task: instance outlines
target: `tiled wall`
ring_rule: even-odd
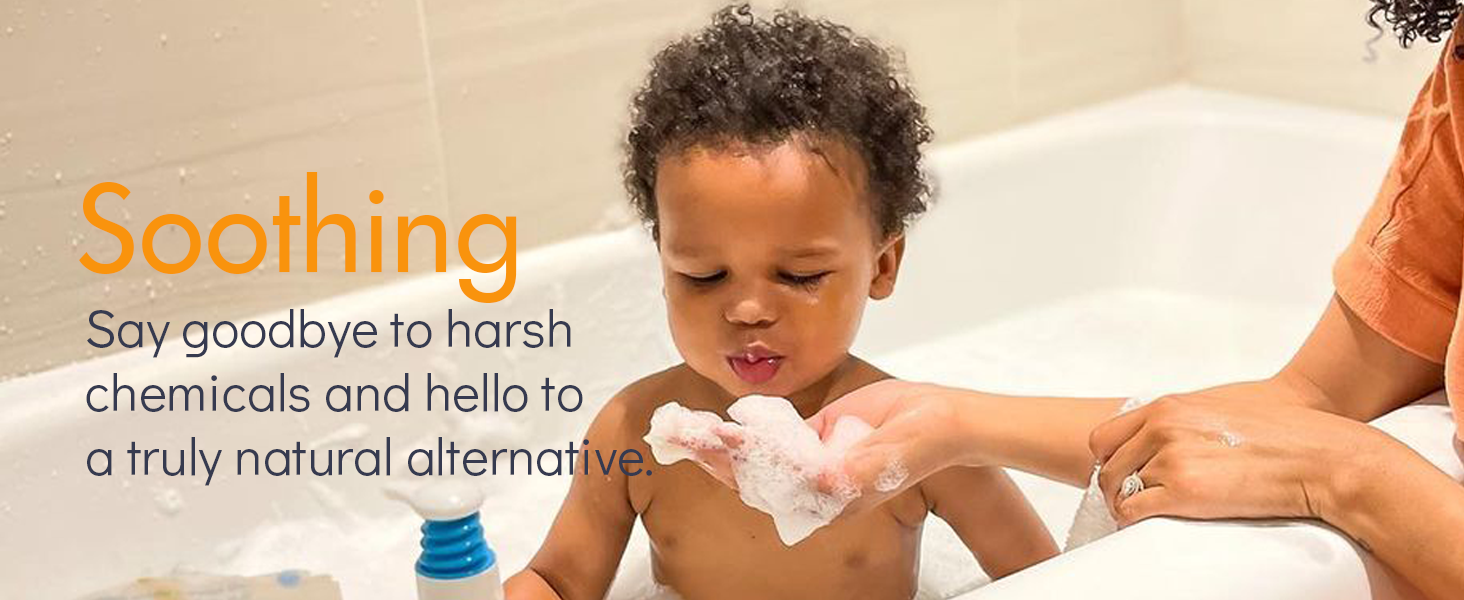
[[[215,320],[285,306],[384,279],[367,271],[368,214],[448,213],[417,8],[400,1],[196,2],[81,1],[61,3],[28,0],[5,4],[0,19],[0,212],[0,376],[29,372],[90,356],[88,313],[102,308],[128,320]],[[343,236],[334,227],[321,235],[320,272],[305,274],[305,243],[298,226],[292,240],[292,274],[277,273],[278,247],[270,221],[281,195],[291,196],[293,214],[304,215],[306,171],[319,171],[319,211],[350,215],[358,231],[357,273],[342,272]],[[209,226],[232,212],[253,216],[272,238],[264,264],[248,275],[228,275],[213,266],[206,248]],[[197,225],[204,248],[191,270],[175,275],[160,275],[143,259],[143,228],[156,217],[170,212],[186,216]],[[82,198],[92,185],[116,181],[131,189],[125,200],[109,195],[98,202],[100,215],[128,228],[137,246],[129,267],[106,277],[88,271],[77,261],[84,253],[108,263],[120,254],[118,240],[90,226],[81,213]],[[247,229],[233,226],[221,239],[222,254],[231,261],[247,260],[255,245]],[[169,225],[154,239],[160,259],[170,262],[183,258],[188,235]],[[416,270],[430,269],[430,248],[422,235],[410,254]],[[385,210],[372,211],[366,195],[375,188],[386,193]],[[395,266],[394,244],[388,244],[384,264]]]
[[[84,0],[64,3],[23,0],[0,8],[0,313],[0,379],[92,356],[86,314],[101,308],[131,320],[220,319],[288,306],[387,280],[396,263],[393,243],[384,244],[384,273],[369,273],[368,215],[439,215],[452,231],[468,216],[483,213],[517,216],[520,249],[629,223],[618,172],[627,101],[654,50],[679,33],[697,27],[720,3],[709,0],[329,0],[221,3]],[[1362,0],[922,0],[905,2],[816,0],[796,3],[902,48],[941,141],[947,142],[1186,77],[1202,84],[1362,109],[1399,112],[1435,51],[1398,52],[1383,41],[1377,63],[1363,63]],[[100,212],[141,238],[144,225],[160,214],[181,213],[197,223],[206,244],[209,226],[225,214],[247,213],[263,224],[272,242],[263,266],[249,275],[225,275],[204,255],[183,275],[160,275],[148,267],[139,250],[127,270],[103,278],[76,262],[84,252],[106,262],[119,253],[117,241],[87,225],[78,212],[85,189],[100,181],[120,181],[132,190],[128,199],[104,198]],[[358,230],[357,273],[342,273],[342,237],[333,228],[323,235],[319,273],[305,274],[305,240],[296,232],[290,257],[294,273],[280,273],[272,217],[280,195],[290,195],[295,214],[304,214],[305,172],[319,171],[319,211],[350,215]],[[231,228],[221,241],[225,257],[242,261],[253,247],[245,228]],[[181,258],[185,234],[169,226],[156,238],[161,259]],[[412,236],[412,271],[431,270],[431,244],[424,231]],[[502,242],[480,234],[480,258]],[[365,200],[373,188],[386,194],[379,208]]]
[[[102,308],[122,319],[172,321],[237,317],[386,281],[395,264],[394,244],[385,244],[384,273],[369,273],[368,216],[433,214],[453,223],[477,213],[518,216],[521,248],[630,222],[618,180],[619,148],[627,99],[659,44],[700,24],[719,3],[703,0],[422,0],[338,0],[228,3],[22,0],[0,13],[0,271],[0,378],[93,356],[86,316]],[[1079,1],[935,0],[895,3],[859,0],[810,2],[804,9],[831,16],[903,48],[941,139],[947,141],[1171,80],[1181,69],[1180,6],[1169,0]],[[139,247],[145,224],[165,213],[183,214],[195,222],[206,245],[209,226],[225,214],[246,213],[262,223],[272,242],[263,266],[247,275],[227,275],[210,264],[206,248],[193,268],[179,275],[160,275],[147,266]],[[280,195],[290,195],[294,214],[304,214],[305,172],[319,171],[319,211],[351,216],[358,231],[357,273],[342,273],[343,238],[333,227],[322,236],[319,273],[305,274],[305,243],[297,227],[290,258],[294,273],[277,273],[278,246],[271,222]],[[102,199],[100,214],[129,228],[139,245],[130,267],[112,276],[95,275],[77,263],[84,252],[106,263],[121,251],[115,239],[89,226],[78,211],[86,189],[101,181],[121,181],[132,195]],[[221,238],[224,257],[240,262],[254,247],[246,229],[236,226]],[[157,236],[158,255],[169,262],[183,257],[186,233],[167,226]],[[431,270],[431,247],[426,232],[413,235],[412,270]],[[379,208],[365,200],[373,188],[386,194]]]
[[[1188,80],[1201,85],[1362,111],[1396,115],[1404,115],[1438,57],[1441,46],[1420,42],[1405,51],[1390,36],[1369,43],[1378,33],[1364,21],[1370,3],[1364,0],[1183,0],[1186,38],[1190,61],[1186,72]]]

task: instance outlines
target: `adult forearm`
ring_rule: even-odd
[[[1088,444],[1090,433],[1094,427],[1112,417],[1122,403],[1122,399],[1092,399],[1008,396],[948,388],[944,393],[956,411],[960,432],[962,462],[968,465],[999,465],[1033,473],[1081,487],[1087,485],[1094,463]]]
[[[1380,443],[1381,450],[1361,455],[1328,477],[1326,503],[1319,507],[1323,518],[1356,540],[1430,598],[1456,598],[1464,586],[1464,487],[1401,443],[1389,439]]]

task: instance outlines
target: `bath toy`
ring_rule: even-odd
[[[443,480],[428,484],[407,495],[397,493],[393,495],[408,502],[417,513],[426,521],[422,527],[421,554],[415,565],[419,600],[501,600],[504,596],[496,555],[485,540],[478,513],[484,498],[480,489],[470,483],[452,480]]]

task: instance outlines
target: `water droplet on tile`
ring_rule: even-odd
[[[159,42],[161,47],[166,47],[168,43],[168,36],[165,32],[159,35]]]
[[[185,183],[188,175],[186,167],[182,167],[180,166],[178,170],[178,176],[180,184]]]
[[[63,181],[63,174],[60,170],[56,170],[54,174],[54,178],[55,182],[60,183]]]
[[[181,494],[175,489],[170,488],[159,491],[154,497],[155,504],[159,512],[164,515],[170,517],[175,516],[185,508],[186,504]]]

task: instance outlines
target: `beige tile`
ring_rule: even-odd
[[[447,170],[451,210],[459,221],[478,213],[517,216],[520,248],[630,223],[620,180],[621,143],[626,125],[629,99],[656,50],[669,39],[700,24],[715,7],[711,2],[656,1],[542,2],[519,1],[486,3],[475,0],[429,0],[423,4]],[[487,252],[475,237],[474,251]]]
[[[1123,95],[1148,87],[1171,82],[1182,73],[1186,46],[1181,30],[1182,16],[1181,5],[1173,0],[1115,0],[1104,2],[1085,0],[1050,0],[1042,2],[1017,2],[1016,47],[1014,51],[1016,94],[1026,117],[1036,117]]]
[[[458,217],[484,212],[519,216],[521,246],[525,247],[629,222],[619,171],[629,98],[644,76],[652,55],[665,43],[701,26],[719,2],[619,1],[564,3],[514,2],[482,3],[469,0],[429,0],[425,5],[430,55],[441,122],[451,208]],[[1013,0],[928,0],[898,4],[867,1],[797,3],[799,9],[837,20],[904,52],[915,86],[930,110],[930,120],[944,141],[1006,126],[1021,114],[1012,93],[1011,22]],[[762,1],[761,9],[779,5]]]
[[[0,15],[0,68],[8,81],[0,90],[0,169],[0,295],[0,376],[9,376],[92,355],[86,316],[92,309],[109,309],[120,320],[222,319],[289,305],[388,279],[369,273],[368,214],[436,213],[445,216],[436,139],[415,6],[402,2],[333,1],[236,4],[108,2],[68,3],[66,9],[33,0]],[[306,275],[303,226],[294,228],[291,275],[275,273],[277,245],[271,223],[279,195],[291,195],[294,214],[304,215],[305,172],[320,172],[319,211],[350,215],[358,229],[358,273],[341,273],[342,241],[334,227],[322,237],[320,273]],[[270,254],[253,274],[227,275],[211,264],[206,247],[209,225],[230,213],[245,213],[262,223],[271,239]],[[140,241],[147,222],[164,213],[184,214],[198,226],[204,247],[191,270],[174,276],[156,273],[143,258]],[[132,191],[127,199],[102,199],[100,213],[130,229],[138,247],[127,269],[106,277],[86,270],[77,260],[86,252],[105,262],[117,256],[119,243],[79,217],[86,189],[101,181],[119,181]],[[224,256],[240,261],[253,251],[253,240],[242,227],[223,235]],[[158,255],[168,261],[182,256],[186,235],[167,227],[157,236]],[[431,268],[428,240],[418,235],[411,254],[416,269]],[[372,188],[384,190],[388,202],[376,210],[365,199]],[[394,242],[385,251],[386,269],[395,270]]]
[[[810,3],[809,10],[844,23],[902,52],[914,87],[928,110],[928,117],[939,141],[947,142],[1005,127],[1021,118],[1022,111],[1015,93],[1015,22],[1019,0],[922,0],[913,2],[833,1]]]
[[[1284,3],[1260,0],[1184,0],[1186,27],[1192,53],[1188,76],[1194,83],[1350,109],[1403,115],[1438,57],[1439,46],[1422,43],[1408,50],[1401,49],[1390,36],[1368,45],[1377,32],[1363,22],[1368,3],[1327,0],[1290,0]]]
[[[478,212],[518,217],[520,249],[630,222],[618,171],[629,97],[645,73],[650,58],[666,41],[701,26],[720,1],[577,0],[572,2],[433,0],[416,3],[352,0],[239,4],[94,2],[59,8],[31,0],[1,15],[0,68],[9,75],[0,102],[0,195],[0,377],[87,356],[85,313],[103,307],[130,319],[215,319],[300,303],[388,278],[368,273],[367,215],[437,214],[454,227]],[[931,0],[901,3],[820,0],[794,4],[901,48],[940,141],[953,141],[1092,100],[1128,92],[1172,77],[1176,65],[1174,5],[1158,0],[1120,0],[1117,10],[1110,3]],[[209,224],[236,211],[254,216],[272,237],[277,195],[290,194],[296,214],[303,214],[304,172],[319,170],[321,211],[351,215],[358,230],[358,274],[339,273],[341,243],[333,228],[323,239],[320,273],[304,275],[304,236],[297,228],[291,253],[295,274],[272,273],[277,243],[256,275],[224,275],[203,258],[187,273],[167,277],[153,272],[139,254],[126,271],[105,277],[88,272],[75,261],[85,251],[105,260],[117,252],[115,242],[74,215],[87,188],[98,181],[119,180],[133,190],[128,200],[104,199],[102,214],[124,224],[138,237],[148,221],[170,211],[191,217],[206,238]],[[239,260],[253,244],[240,228],[224,235],[224,255]],[[163,258],[179,256],[184,235],[166,228],[157,239]],[[413,269],[429,268],[430,244],[422,233],[412,243]],[[502,243],[481,235],[473,244],[480,257]],[[390,226],[382,258],[387,271],[395,264]],[[381,208],[365,202],[372,188],[387,193]]]

